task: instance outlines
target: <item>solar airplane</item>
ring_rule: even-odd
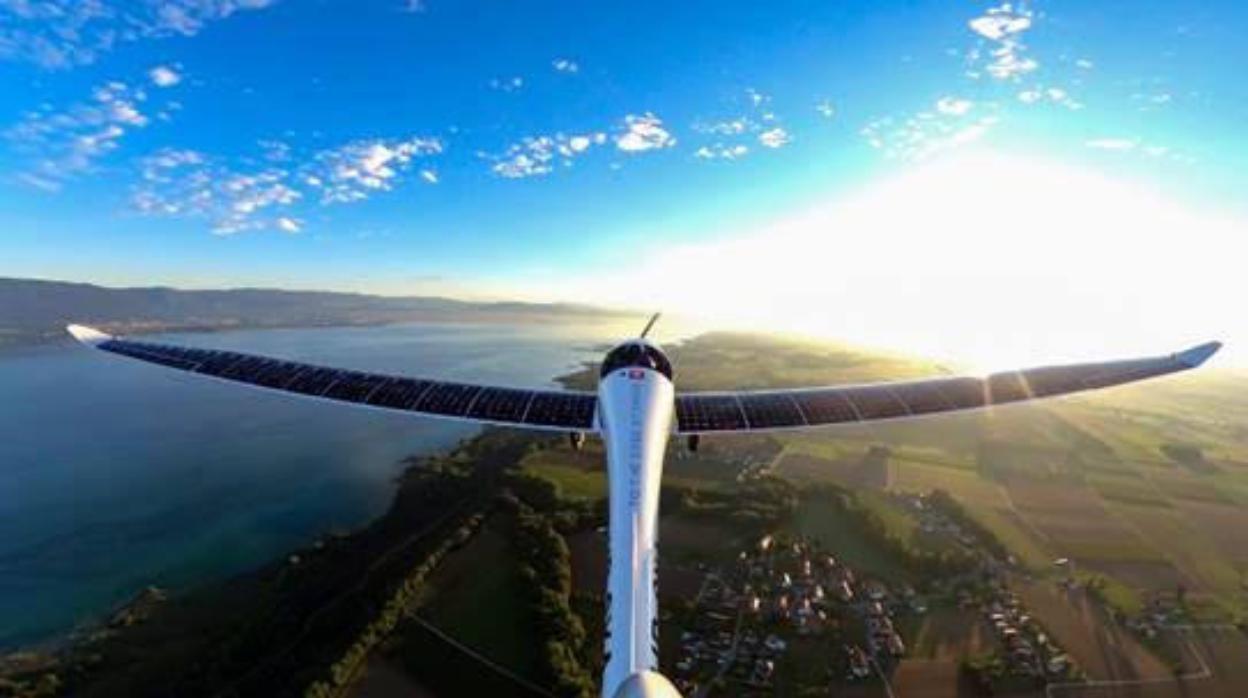
[[[578,448],[586,433],[598,433],[605,443],[609,489],[608,555],[605,663],[601,691],[603,698],[666,698],[680,696],[672,684],[658,672],[657,531],[660,484],[667,444],[672,437],[686,438],[692,450],[703,435],[804,429],[977,409],[1113,386],[1192,369],[1202,364],[1222,346],[1214,341],[1181,352],[1145,358],[1041,367],[974,377],[938,377],[894,382],[795,389],[724,392],[676,392],[671,362],[657,344],[645,338],[658,316],[654,316],[639,337],[621,343],[605,355],[596,392],[560,390],[526,390],[343,370],[248,354],[193,348],[115,337],[79,324],[66,328],[79,341],[109,353],[209,377],[339,403],[503,426],[567,433]]]

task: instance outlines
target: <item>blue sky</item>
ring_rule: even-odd
[[[947,236],[951,248],[990,240],[1008,250],[1044,245],[1048,231],[1001,224],[1000,218],[1114,201],[1135,212],[1096,211],[1103,220],[1146,225],[1169,216],[1202,232],[1152,230],[1152,241],[1172,233],[1222,260],[1242,249],[1248,84],[1242,77],[1248,9],[1238,3],[731,2],[623,3],[271,0],[110,1],[0,0],[0,274],[131,284],[252,285],[671,304],[686,309],[739,305],[740,281],[700,269],[719,265],[733,244],[767,240],[796,217],[825,221],[785,244],[790,255],[853,260],[856,284],[889,277],[879,256],[905,251],[920,237]],[[901,220],[874,231],[862,223],[885,218],[953,180],[968,187],[940,198],[963,206],[931,209],[922,234]],[[688,267],[702,291],[667,284],[667,266],[621,277],[618,267],[669,253]],[[1109,265],[1134,234],[1111,224],[1062,239],[1105,241],[1098,263]],[[967,255],[945,260],[939,247],[904,269],[910,278],[941,284],[917,262],[959,269]],[[985,186],[997,187],[993,222],[967,223]],[[1061,181],[1081,178],[1107,193],[1071,203]],[[880,216],[859,204],[907,181]],[[1051,186],[1006,210],[1003,201],[1038,182]],[[1135,202],[1159,200],[1169,208],[1141,222]],[[1087,283],[1069,302],[1106,298],[1103,286]],[[1159,253],[1141,263],[1153,275],[1174,257]],[[786,274],[758,270],[761,285],[786,283]],[[1028,266],[1045,284],[1069,282]],[[1079,227],[1075,217],[1051,222],[1051,228]],[[864,237],[889,240],[877,249],[862,248]]]

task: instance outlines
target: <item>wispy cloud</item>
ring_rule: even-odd
[[[1046,87],[1039,85],[1020,91],[1017,95],[1017,99],[1024,104],[1050,103],[1060,105],[1072,110],[1079,110],[1083,108],[1083,104],[1072,97],[1065,89],[1053,87]]]
[[[974,104],[969,100],[952,97],[941,97],[936,104],[936,110],[942,114],[954,116],[962,116],[969,112]]]
[[[924,111],[904,119],[886,117],[872,121],[859,131],[870,147],[879,150],[888,158],[909,161],[922,161],[938,153],[956,148],[980,139],[998,122],[999,117],[992,113],[975,118],[946,115],[933,111]]]
[[[578,63],[572,60],[565,58],[558,58],[552,61],[552,66],[557,72],[573,74],[578,73],[580,68]]]
[[[318,191],[322,203],[343,203],[364,200],[376,192],[390,190],[416,159],[443,153],[444,145],[436,138],[415,137],[406,139],[368,139],[351,142],[339,147],[321,151],[313,156],[311,164],[302,172],[304,183]]]
[[[521,90],[524,86],[524,80],[520,75],[507,78],[498,78],[492,79],[489,83],[489,87],[494,90],[509,93],[515,92]]]
[[[1024,39],[1035,27],[1038,17],[1029,8],[1028,3],[1005,1],[969,19],[966,25],[974,43],[966,49],[948,48],[946,54],[964,59],[964,66],[957,91],[939,98],[935,103],[909,112],[896,113],[871,120],[859,131],[867,143],[887,157],[919,162],[933,155],[980,139],[1009,116],[1009,104],[1060,106],[1070,110],[1081,110],[1085,105],[1051,77],[1038,81],[1042,62],[1032,55]],[[1005,98],[1001,88],[986,91],[983,86],[973,84],[986,79],[1013,91],[1013,99]],[[968,90],[985,97],[973,101],[957,94]],[[1088,59],[1077,59],[1074,64],[1085,71],[1093,66]]]
[[[1000,80],[1015,80],[1039,67],[1038,62],[1027,55],[1027,48],[1023,41],[1024,34],[1032,27],[1034,14],[1022,4],[1005,2],[968,21],[969,29],[982,38],[987,45],[973,49],[967,54],[971,67],[967,74],[973,78],[978,78],[982,69],[991,77]]]
[[[696,133],[724,136],[737,136],[758,130],[759,126],[749,117],[740,117],[721,121],[709,122],[694,122],[693,129]]]
[[[771,108],[771,97],[752,87],[745,90],[745,113],[713,121],[699,120],[691,126],[695,134],[715,138],[701,144],[694,154],[700,160],[737,160],[752,152],[752,146],[759,145],[765,148],[776,149],[783,147],[792,141],[792,134],[781,124],[781,120]],[[816,104],[816,110],[829,119],[835,112],[830,102],[825,100]],[[737,102],[738,110],[742,106]]]
[[[58,189],[62,183],[95,168],[97,162],[119,148],[124,137],[132,131],[144,128],[152,121],[148,111],[150,101],[146,90],[120,81],[110,81],[93,89],[90,98],[61,110],[47,106],[26,114],[20,122],[3,133],[17,151],[27,153],[34,161],[21,176],[22,180],[48,190]],[[172,105],[155,105],[156,110],[167,118]]]
[[[702,146],[697,149],[693,155],[697,158],[707,160],[723,159],[724,160],[733,160],[741,158],[748,154],[749,148],[743,144],[728,145],[723,143],[715,143],[708,146]]]
[[[162,65],[158,65],[149,70],[148,75],[152,83],[158,87],[165,88],[171,87],[177,85],[182,79],[181,73],[173,67]]]
[[[788,144],[792,141],[792,136],[783,128],[779,127],[775,127],[762,132],[758,136],[759,143],[765,147],[776,149],[780,148]]]
[[[418,162],[444,152],[442,142],[436,138],[412,137],[400,139],[363,139],[300,156],[289,145],[279,141],[261,141],[261,157],[229,160],[192,150],[166,149],[140,160],[140,180],[133,190],[132,204],[141,215],[198,218],[207,219],[214,233],[224,235],[271,229],[291,233],[303,230],[303,219],[296,214],[312,201],[324,205],[346,204],[363,201],[380,192],[391,191]],[[419,170],[420,179],[433,185],[439,178],[431,166]]]
[[[269,167],[252,170],[236,170],[203,153],[190,150],[166,149],[141,160],[141,181],[136,187],[131,201],[138,212],[145,215],[179,217],[197,217],[209,220],[214,233],[224,235],[270,228],[294,233],[302,226],[284,211],[302,198],[302,193],[290,185],[291,175],[288,169]]]
[[[569,168],[575,160],[595,146],[606,144],[607,136],[603,131],[572,135],[561,133],[527,137],[509,146],[502,154],[493,156],[480,152],[481,157],[492,161],[491,170],[497,176],[510,179],[516,179],[546,175],[552,172],[557,164]]]
[[[834,106],[829,100],[822,100],[816,104],[815,109],[822,117],[829,119],[834,118],[836,111]]]
[[[102,54],[121,44],[176,35],[194,36],[206,25],[229,17],[235,13],[267,7],[276,0],[151,0],[0,0],[0,59],[28,61],[53,70],[92,63]]]
[[[677,139],[664,127],[661,119],[652,113],[648,112],[640,115],[627,115],[624,119],[624,131],[616,137],[615,142],[618,149],[625,152],[641,152],[672,147],[676,145]]]
[[[1117,153],[1129,156],[1157,159],[1163,158],[1169,161],[1182,164],[1191,164],[1197,161],[1189,154],[1161,144],[1134,137],[1109,136],[1088,140],[1084,142],[1085,147],[1111,153]]]

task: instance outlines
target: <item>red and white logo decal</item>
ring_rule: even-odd
[[[628,378],[631,380],[640,380],[644,379],[644,371],[641,369],[630,369],[628,372]]]

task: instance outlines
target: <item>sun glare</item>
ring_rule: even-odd
[[[955,156],[874,184],[757,231],[739,231],[720,242],[682,246],[634,267],[594,275],[548,291],[554,296],[686,312],[730,326],[800,332],[901,349],[954,361],[976,370],[1121,354],[1164,351],[1213,337],[1224,337],[1242,287],[1230,255],[1210,256],[1209,250],[1240,249],[1235,223],[1193,211],[1143,188],[1063,164],[987,151]]]

